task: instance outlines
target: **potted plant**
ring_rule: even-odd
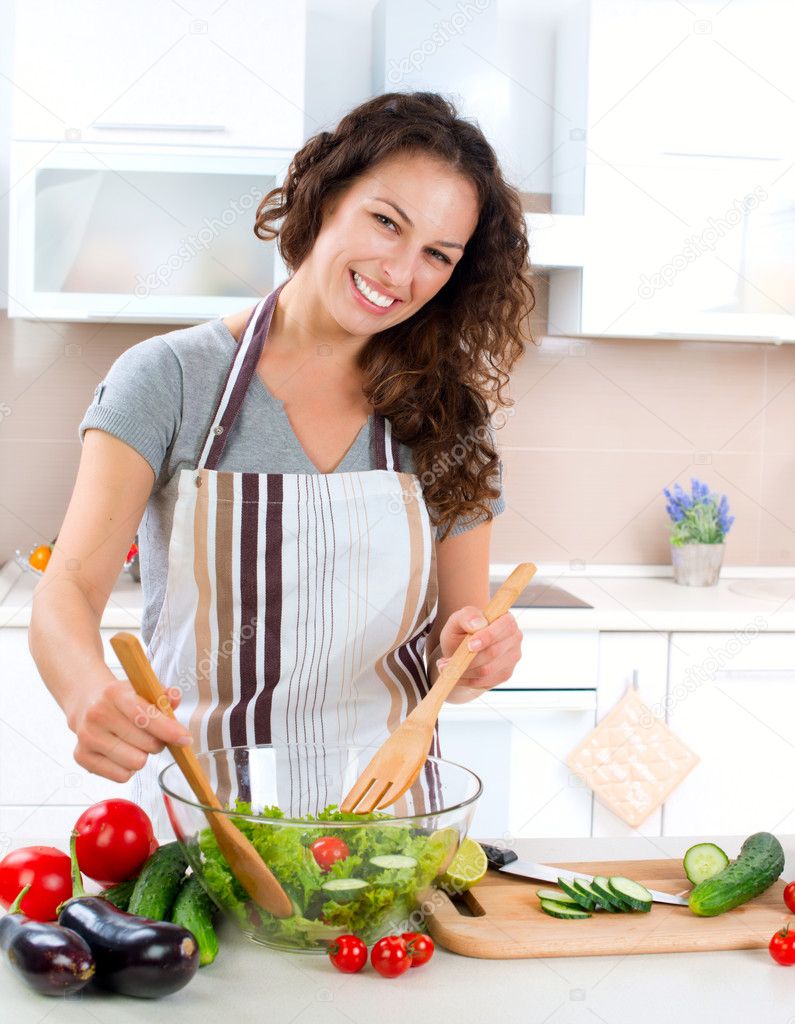
[[[734,521],[734,517],[729,515],[728,497],[711,493],[708,485],[692,477],[691,482],[691,493],[687,494],[679,484],[675,484],[672,491],[666,488],[663,492],[668,501],[666,509],[673,523],[670,540],[674,579],[677,584],[693,586],[711,586],[717,584],[724,551],[724,539]]]

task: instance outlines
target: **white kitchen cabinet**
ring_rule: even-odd
[[[795,81],[791,56],[795,7],[774,0],[720,5],[659,0],[644,5],[627,0],[583,0],[562,14],[556,35],[552,219],[528,215],[532,235],[539,221],[532,259],[550,267],[549,330],[560,335],[661,336],[755,340],[795,340],[795,311],[790,283],[795,273],[795,221],[793,207],[795,141],[780,125],[791,123]],[[573,240],[569,254],[555,236]]]
[[[665,703],[667,678],[668,634],[635,632],[602,632],[600,636],[600,649],[597,718],[597,724],[613,709],[633,681],[633,676],[636,671],[639,696],[660,719],[665,720]],[[595,798],[594,803],[593,836],[622,836],[640,835],[653,837],[661,835],[662,808],[658,809],[636,828],[631,827]]]
[[[288,276],[275,244],[263,242],[252,233],[256,210],[264,195],[282,183],[292,153],[264,149],[255,155],[224,154],[204,148],[95,144],[90,147],[64,142],[14,141],[11,147],[11,174],[16,184],[10,195],[9,316],[109,322],[188,323],[225,316],[252,305]]]
[[[530,690],[495,688],[466,705],[444,704],[440,716],[440,745],[443,758],[468,767],[480,777],[484,788],[476,809],[470,831],[474,838],[511,840],[520,837],[590,836],[593,798],[591,792],[566,766],[566,756],[595,725],[596,690]]]
[[[83,142],[123,142],[297,149],[303,142],[306,0],[240,0],[222,5],[215,0],[196,0],[188,7],[156,0],[124,0],[111,4],[96,0],[78,0],[61,6],[48,0],[28,0],[15,6],[14,133],[16,139]]]
[[[795,832],[795,798],[792,793],[795,776],[795,637],[789,633],[764,633],[749,623],[749,629],[735,633],[673,633],[671,639],[667,701],[669,726],[700,756],[700,761],[667,800],[663,812],[663,835],[708,836],[718,834],[747,835],[759,829],[785,835]]]
[[[68,727],[63,713],[43,683],[28,648],[27,628],[1,628],[0,633],[0,664],[2,668],[2,687],[0,701],[0,821],[18,821],[19,815],[32,826],[33,819],[23,817],[35,808],[48,809],[89,805],[97,800],[112,797],[131,797],[131,783],[120,784],[88,772],[73,760],[76,739]],[[117,630],[101,630],[107,663],[112,672],[123,679],[124,674],[108,641]],[[11,811],[12,806],[30,810]],[[129,631],[139,636],[138,629]],[[1,824],[0,831],[8,831]]]
[[[540,630],[525,627],[534,614],[532,610],[514,609],[514,615],[523,632],[521,652],[521,659],[509,680],[495,689],[595,689],[598,681],[599,661],[599,633],[595,630]]]

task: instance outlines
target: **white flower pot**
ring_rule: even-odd
[[[689,586],[713,586],[718,583],[725,545],[724,543],[707,544],[703,543],[690,543],[680,546],[670,544],[674,578],[677,584]]]

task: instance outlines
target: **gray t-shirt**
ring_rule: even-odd
[[[196,468],[206,434],[219,401],[237,342],[221,318],[149,338],[130,347],[117,358],[98,387],[77,431],[82,444],[86,429],[99,428],[125,441],[151,464],[156,477],[139,529],[139,552],[143,597],[142,638],[146,644],[151,639],[165,594],[169,545],[180,470]],[[217,468],[226,471],[287,474],[317,472],[292,429],[282,401],[271,394],[261,377],[255,372]],[[334,472],[354,472],[375,469],[372,414]],[[411,449],[400,444],[399,454],[401,471],[415,473]],[[483,515],[458,521],[451,532],[457,535],[485,520]],[[505,509],[502,494],[488,503],[495,516]],[[502,465],[498,485],[502,491]]]

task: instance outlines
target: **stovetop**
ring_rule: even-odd
[[[530,583],[520,595],[513,607],[518,608],[536,607],[541,608],[592,608],[593,606],[553,583],[536,580]],[[490,583],[490,596],[494,595],[502,581],[497,580]]]

